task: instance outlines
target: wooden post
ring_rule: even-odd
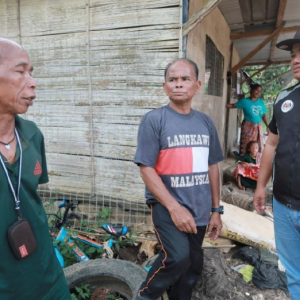
[[[227,158],[228,148],[228,139],[229,121],[229,108],[228,110],[226,106],[225,123],[225,135],[224,142],[225,158]],[[231,99],[232,81],[232,79],[231,77],[230,84],[229,86],[227,83],[227,91],[226,104],[229,104]],[[231,42],[230,49],[230,53],[229,70],[232,66],[233,46],[233,42]],[[227,72],[227,76],[229,75],[232,77],[232,73],[231,75],[230,72]],[[227,80],[228,82],[228,77]]]

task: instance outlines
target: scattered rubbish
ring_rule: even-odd
[[[264,248],[274,252],[276,251],[274,232],[273,222],[259,215],[252,212],[247,211],[236,206],[221,201],[221,203],[224,207],[224,215],[222,215],[222,219],[223,227],[219,236],[234,240],[244,244],[258,248]]]
[[[234,253],[232,257],[240,259],[247,262],[254,267],[252,277],[252,281],[255,285],[261,289],[266,289],[279,288],[287,293],[287,282],[285,273],[281,272],[278,268],[277,261],[274,257],[273,253],[268,254],[252,247],[246,246]],[[270,263],[264,263],[268,261]]]
[[[156,247],[158,244],[158,242],[156,241],[144,240],[146,241],[142,241],[139,251],[139,253],[145,252],[143,253],[149,258],[155,255],[155,251]]]
[[[263,264],[260,264],[254,268],[253,273],[252,282],[261,289],[264,289],[279,288],[287,292],[287,280],[285,274],[279,270],[277,266],[261,263]]]
[[[285,272],[286,270],[284,266],[282,264],[280,260],[278,260],[278,267],[280,271]]]
[[[220,249],[223,253],[227,253],[233,248],[236,246],[232,240],[224,238],[218,237],[215,241],[211,240],[210,239],[208,236],[205,236],[203,243],[202,248],[220,248]]]
[[[253,266],[249,265],[242,264],[235,267],[230,267],[234,270],[241,274],[242,274],[244,281],[248,283],[248,282],[252,281],[253,272],[254,268]]]

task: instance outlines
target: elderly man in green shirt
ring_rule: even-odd
[[[34,123],[23,119],[17,115],[25,113],[32,104],[35,96],[36,81],[31,77],[32,68],[29,56],[20,45],[12,41],[0,38],[0,237],[1,241],[0,280],[0,299],[11,300],[25,299],[38,300],[67,300],[71,299],[67,284],[62,270],[55,255],[51,239],[49,235],[47,219],[41,200],[37,192],[38,185],[48,182],[47,170],[43,135]]]

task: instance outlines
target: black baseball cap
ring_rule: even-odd
[[[293,45],[299,43],[300,43],[300,30],[299,28],[295,34],[295,36],[291,39],[284,40],[276,44],[276,47],[282,50],[291,51],[292,51]]]

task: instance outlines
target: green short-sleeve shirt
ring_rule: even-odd
[[[257,99],[256,101],[252,101],[252,100],[248,98],[244,98],[235,103],[235,106],[240,109],[243,109],[244,115],[244,119],[253,123],[258,124],[260,123],[263,116],[266,112],[266,108],[264,103],[262,99]]]
[[[37,249],[29,256],[21,260],[14,257],[7,240],[7,228],[17,219],[17,215],[14,206],[15,201],[2,165],[0,163],[0,234],[1,244],[0,251],[1,255],[0,266],[0,299],[11,300],[25,299],[40,300],[67,300],[71,299],[63,271],[59,264],[55,254],[51,238],[50,239],[47,219],[43,205],[37,191],[38,185],[44,183],[48,182],[47,170],[43,135],[33,122],[25,120],[18,116],[15,117],[17,131],[21,141],[23,157],[20,192],[20,205],[23,218],[29,220],[37,242]],[[20,152],[18,148],[14,165],[5,164],[14,187],[17,187],[19,170],[20,156]]]

